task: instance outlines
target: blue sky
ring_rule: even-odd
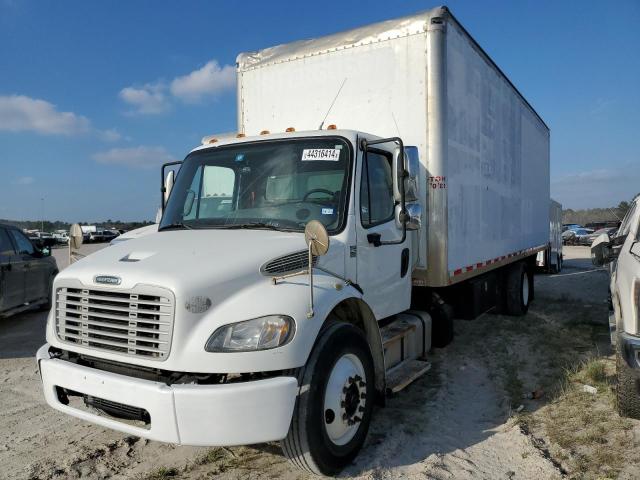
[[[270,2],[180,2],[158,1],[115,2],[0,0],[0,218],[33,219],[45,218],[81,221],[153,219],[158,202],[159,164],[172,159],[180,159],[207,134],[236,130],[234,62],[237,54],[303,38],[315,37],[430,8],[438,4],[423,1],[313,2],[274,1]],[[448,2],[450,9],[529,100],[551,128],[552,195],[568,207],[577,208],[615,205],[640,191],[640,2],[634,0],[606,4],[588,1],[511,2],[459,1]]]

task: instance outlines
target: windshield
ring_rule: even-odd
[[[341,230],[345,220],[349,177],[350,149],[346,141],[336,137],[320,137],[245,143],[197,151],[189,155],[182,166],[173,188],[160,225],[160,230],[175,228],[265,228],[292,231],[303,231],[307,222],[315,219],[324,224],[330,234]]]

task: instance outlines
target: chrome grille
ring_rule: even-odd
[[[280,275],[304,270],[308,268],[308,250],[304,250],[278,257],[267,262],[262,266],[260,270],[263,275]],[[317,263],[317,258],[315,255],[312,260],[314,267]]]
[[[155,288],[153,292],[137,292],[63,287],[56,290],[56,333],[61,341],[90,348],[104,350],[156,360],[165,360],[168,356],[171,346],[174,314],[173,296],[169,293]]]

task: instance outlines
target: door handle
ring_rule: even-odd
[[[381,234],[379,233],[371,233],[367,235],[367,239],[369,243],[373,244],[374,247],[380,247],[381,245]]]

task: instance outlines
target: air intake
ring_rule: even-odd
[[[293,273],[304,270],[308,268],[308,250],[303,250],[301,251],[285,255],[271,260],[262,265],[260,271],[263,275],[270,276],[282,275],[290,273]],[[314,267],[317,263],[317,257],[313,256],[313,263]]]

